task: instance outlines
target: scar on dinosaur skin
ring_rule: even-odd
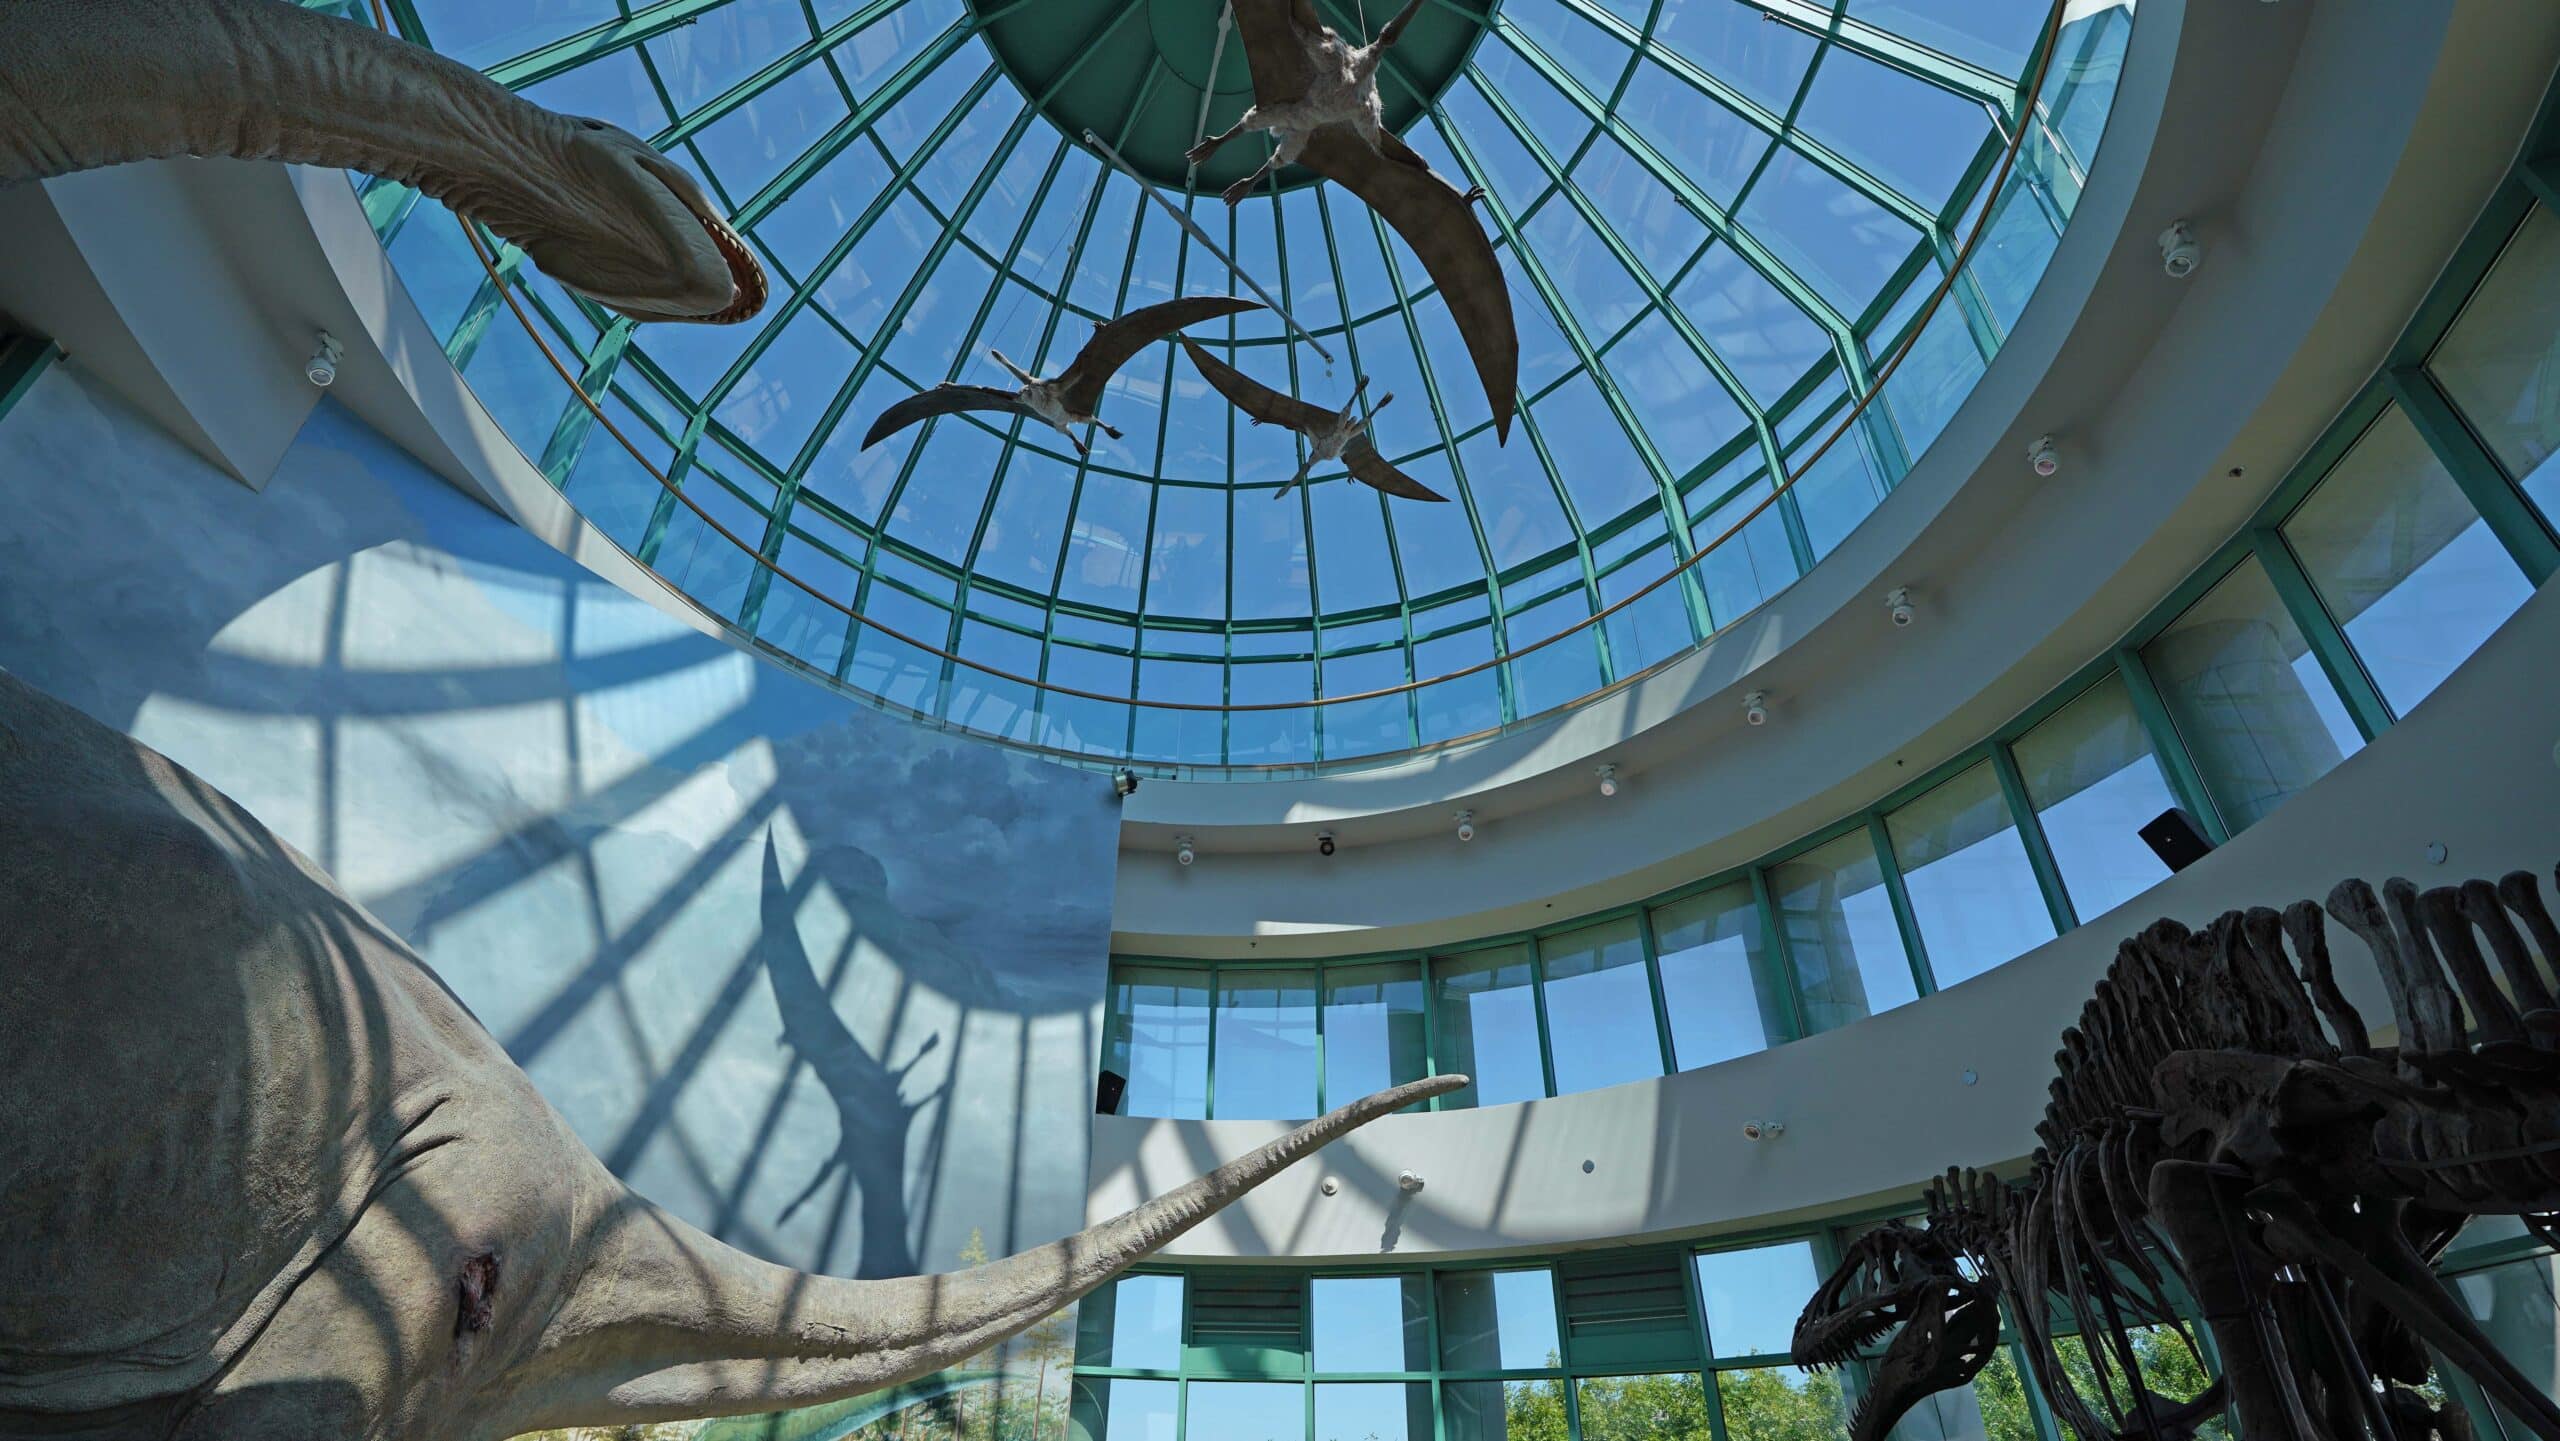
[[[493,1322],[492,1300],[499,1276],[499,1260],[495,1254],[485,1252],[467,1259],[459,1270],[457,1288],[459,1305],[454,1331],[457,1340],[469,1333],[488,1330]]]

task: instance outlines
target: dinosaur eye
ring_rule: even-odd
[[[586,129],[590,131],[603,131],[609,128],[604,122],[591,118],[582,118],[579,123]]]

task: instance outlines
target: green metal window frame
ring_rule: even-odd
[[[808,473],[863,383],[882,367],[905,384],[918,385],[939,377],[907,375],[883,358],[888,343],[944,251],[959,246],[990,268],[992,277],[968,330],[973,343],[1009,285],[1025,286],[1049,311],[1045,333],[1054,337],[1074,318],[1100,318],[1068,298],[1080,258],[1114,178],[1107,169],[1096,170],[1066,270],[1053,287],[1033,285],[1011,269],[1040,200],[1036,196],[1001,253],[962,229],[1046,97],[1007,90],[1018,102],[1010,135],[991,149],[967,195],[946,211],[915,182],[955,126],[1010,75],[988,60],[936,128],[902,161],[880,137],[876,126],[943,64],[970,64],[958,54],[992,18],[973,9],[924,41],[867,95],[857,94],[844,60],[856,39],[899,12],[903,0],[873,0],[831,23],[821,24],[814,0],[801,0],[810,35],[719,93],[689,108],[677,105],[647,43],[703,19],[727,0],[659,0],[627,6],[627,14],[489,66],[491,76],[512,87],[539,83],[604,56],[630,51],[670,121],[652,138],[722,186],[693,145],[693,138],[787,77],[821,69],[834,81],[847,111],[753,194],[721,195],[740,231],[750,231],[847,150],[863,146],[892,179],[802,276],[779,265],[787,292],[755,337],[694,400],[631,341],[631,328],[580,301],[533,286],[513,253],[501,253],[500,274],[572,359],[589,396],[611,390],[642,411],[667,418],[668,474],[681,485],[708,443],[744,473],[721,477],[761,514],[760,558],[770,565],[794,532],[794,517],[802,506],[858,540],[857,554],[837,554],[854,575],[849,605],[860,614],[890,561],[949,581],[950,595],[924,598],[947,613],[936,637],[944,649],[959,652],[969,634],[1036,647],[1036,678],[1046,683],[1062,646],[1129,667],[1131,697],[1145,690],[1148,663],[1213,659],[1222,667],[1218,700],[1233,703],[1239,662],[1310,666],[1313,700],[1326,694],[1326,663],[1401,651],[1403,682],[1422,673],[1417,648],[1454,635],[1481,635],[1494,652],[1511,650],[1510,629],[1548,604],[1579,593],[1581,617],[1605,603],[1604,597],[1694,555],[1693,519],[1704,510],[1692,490],[1731,461],[1738,445],[1759,450],[1764,474],[1783,470],[1780,429],[1804,429],[1799,412],[1845,405],[1875,388],[1868,361],[1900,337],[1882,332],[1913,286],[1929,283],[1954,260],[1960,221],[1986,199],[1982,193],[2015,126],[2029,128],[2021,183],[2048,171],[2076,176],[2087,159],[2069,154],[2043,114],[2043,97],[2026,95],[2022,79],[1989,72],[1846,14],[1848,0],[1747,0],[1765,20],[1811,37],[1815,49],[1783,111],[1754,100],[1658,36],[1669,6],[1656,0],[1639,24],[1592,0],[1552,0],[1569,22],[1587,26],[1626,50],[1614,84],[1602,93],[1499,11],[1452,85],[1481,98],[1509,142],[1537,160],[1547,182],[1516,209],[1490,201],[1487,219],[1574,351],[1574,370],[1521,401],[1520,417],[1528,446],[1544,471],[1572,537],[1536,555],[1499,566],[1485,516],[1475,507],[1460,446],[1490,422],[1455,431],[1443,421],[1434,445],[1458,480],[1460,505],[1484,568],[1482,577],[1422,594],[1411,586],[1387,502],[1377,496],[1396,600],[1355,607],[1327,607],[1323,556],[1308,544],[1309,614],[1265,621],[1235,614],[1234,503],[1230,502],[1226,614],[1217,618],[1149,616],[1143,582],[1133,610],[1068,600],[1059,593],[1073,526],[1061,523],[1060,556],[1046,593],[973,570],[1015,452],[1024,444],[1074,471],[1068,518],[1075,517],[1088,471],[1128,475],[1158,488],[1192,486],[1236,495],[1231,444],[1228,483],[1199,482],[1120,471],[1039,443],[1018,423],[958,417],[940,424],[978,426],[1004,448],[1004,463],[993,477],[959,561],[946,560],[889,531],[888,519],[927,446],[923,439],[913,446],[873,524],[803,489]],[[1989,130],[1945,202],[1933,211],[1806,132],[1798,118],[1826,62],[1839,53],[1875,63],[1984,110]],[[1798,157],[1912,230],[1913,248],[1901,268],[1861,315],[1840,314],[1738,217],[1781,154]],[[1831,353],[1770,404],[1755,402],[1717,348],[1669,298],[1688,272],[1717,247],[1726,248],[1818,325],[1831,339]],[[1425,721],[1434,697],[1418,692],[1402,697],[1406,717],[1400,738],[1353,743],[1336,740],[1319,706],[1275,712],[1294,738],[1287,756],[1266,763],[1244,754],[1233,714],[1218,713],[1216,745],[1196,753],[1147,755],[1137,705],[1128,706],[1116,736],[1050,728],[1056,700],[1040,693],[1020,698],[1031,734],[1004,737],[1087,763],[1108,764],[1130,757],[1166,771],[1274,766],[1292,771],[1342,761],[1366,761],[1445,741]],[[1656,450],[1612,364],[1612,349],[1658,311],[1748,420],[1742,436],[1681,474]],[[854,363],[793,455],[764,457],[729,431],[716,414],[793,319],[806,316],[853,348]],[[1615,112],[1628,86],[1647,64],[1768,139],[1739,190],[1721,205],[1705,195],[1676,162]],[[1587,374],[1651,483],[1656,498],[1609,516],[1584,516],[1558,473],[1559,439],[1546,434],[1535,411],[1540,402]],[[1568,176],[1604,138],[1621,146],[1653,181],[1679,197],[1710,239],[1673,274],[1657,281]],[[902,196],[944,227],[929,256],[870,335],[858,337],[813,300],[816,290]],[[1615,335],[1587,334],[1535,250],[1519,241],[1520,229],[1557,204],[1577,210],[1645,293],[1649,305]],[[1424,386],[1435,396],[1442,385],[1413,306],[1430,293],[1419,277],[1397,276],[1394,254],[1371,217],[1365,234],[1357,216],[1316,195],[1315,224],[1338,256],[1340,244],[1380,245],[1393,303],[1357,314],[1343,295],[1337,259],[1338,318],[1316,318],[1316,334],[1338,339],[1356,371],[1359,333],[1376,322],[1397,324],[1412,344]],[[1668,588],[1689,624],[1685,643],[1666,655],[1622,655],[1612,624],[1549,651],[1548,659],[1587,663],[1603,689],[1662,665],[1734,617],[1713,615],[1694,574]],[[1555,150],[1487,78],[1487,45],[1541,75],[1589,122],[1569,154]],[[588,445],[601,443],[581,402],[571,398],[547,439],[526,444],[555,485],[567,485]],[[1889,395],[1860,421],[1856,441],[1874,457],[1884,488],[1897,483],[1910,460]],[[1386,82],[1413,92],[1457,159],[1462,181],[1490,185],[1490,177],[1441,103],[1391,60]],[[801,657],[768,635],[757,642],[775,658],[849,689],[862,689],[848,674],[862,621],[851,620],[831,665]],[[1511,727],[1547,708],[1526,700],[1520,664],[1505,664],[1489,673],[1494,705],[1490,730]],[[750,573],[743,598],[720,597],[714,613],[752,638],[763,624],[772,573],[760,565]],[[1985,361],[2002,338],[1971,275],[1961,275],[1952,298]],[[495,288],[485,282],[446,345],[457,366],[465,366],[498,306]],[[940,680],[912,703],[882,702],[943,723],[977,729],[951,710],[960,686],[953,662],[943,661]],[[368,208],[386,245],[409,219],[417,197],[403,186],[373,185],[366,194]],[[1791,494],[1774,506],[1789,536],[1799,576],[1814,561]],[[408,37],[432,44],[431,27],[412,0],[388,0],[393,22]],[[680,509],[671,495],[662,495],[638,558],[654,564],[657,543]],[[1605,542],[1641,527],[1648,538],[1605,563],[1595,553]],[[1115,634],[1118,640],[1071,639],[1058,626],[1068,616]],[[1207,219],[1233,253],[1245,222],[1238,213]],[[1269,213],[1276,253],[1286,257],[1290,228],[1277,205]],[[1433,612],[1452,601],[1468,602],[1469,615],[1453,625],[1433,625]],[[1300,493],[1299,535],[1312,538],[1316,530],[1313,502]],[[1358,20],[1354,0],[1323,0],[1340,24]],[[2040,195],[2039,202],[2058,220],[2068,214],[2070,195]],[[1275,278],[1285,304],[1299,305],[1285,263]],[[1363,627],[1359,643],[1336,646],[1327,634]],[[1151,496],[1142,552],[1152,553],[1155,499]],[[1364,629],[1374,622],[1393,622],[1398,635],[1382,639]],[[2038,39],[2024,73],[2034,75],[2048,42]],[[1071,735],[1081,750],[1060,751],[1042,741]],[[986,615],[974,604],[980,595],[1012,615]],[[1176,243],[1177,264],[1188,264],[1192,246],[1187,235]],[[1071,148],[1061,139],[1051,163],[1051,180]],[[1147,100],[1141,92],[1128,112],[1132,124]],[[1052,93],[1075,73],[1071,70],[1048,83]],[[1187,211],[1203,209],[1196,195],[1183,200]],[[1238,339],[1239,347],[1282,342]],[[1081,710],[1103,703],[1067,701]],[[309,0],[326,8],[344,0]],[[995,7],[996,18],[1018,7]]]
[[[29,392],[40,377],[63,353],[49,340],[37,336],[0,331],[0,417],[4,417]]]
[[[1806,1035],[1803,980],[1792,960],[1768,879],[1771,869],[1857,831],[1868,833],[1917,990],[1924,997],[1938,986],[1884,821],[1888,814],[1978,764],[1991,766],[2035,884],[2058,936],[2081,923],[2011,749],[2022,736],[2096,685],[2119,680],[2174,796],[2218,845],[2238,828],[2214,805],[2197,761],[2179,734],[2140,650],[2239,565],[2258,561],[2366,741],[2396,720],[2344,632],[2328,614],[2284,536],[2283,526],[2373,424],[2394,407],[2404,414],[2506,551],[2536,588],[2560,571],[2560,539],[2423,368],[2425,362],[2515,234],[2539,205],[2560,212],[2560,189],[2541,182],[2540,149],[2560,142],[2560,87],[2554,87],[2526,148],[2390,351],[2387,359],[2274,488],[2247,523],[2111,647],[1988,736],[1862,808],[1761,857],[1644,899],[1520,931],[1439,947],[1317,959],[1206,961],[1129,953],[1113,960],[1156,967],[1203,967],[1214,973],[1260,967],[1299,969],[1409,961],[1419,966],[1424,985],[1431,1069],[1438,1067],[1436,1016],[1431,1003],[1431,960],[1524,945],[1531,960],[1547,1095],[1555,1095],[1554,1046],[1548,1028],[1540,940],[1631,916],[1637,920],[1665,1075],[1678,1068],[1652,915],[1661,906],[1722,887],[1748,883],[1760,919],[1769,983],[1786,999],[1787,1032],[1774,1045]],[[1213,1085],[1206,1114],[1217,1116]]]

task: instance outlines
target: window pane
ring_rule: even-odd
[[[1178,1382],[1164,1380],[1108,1379],[1081,1377],[1076,1381],[1071,1417],[1075,1441],[1175,1441]]]
[[[1549,1027],[1558,1093],[1599,1088],[1662,1073],[1661,1050],[1637,920],[1632,916],[1539,941]]]
[[[1541,1369],[1559,1366],[1561,1357],[1552,1275],[1545,1269],[1482,1272],[1443,1272],[1437,1277],[1443,1368],[1456,1371]]]
[[[2210,1385],[2210,1376],[2172,1328],[2153,1326],[2136,1329],[2131,1336],[2136,1368],[2149,1391],[2172,1402],[2190,1400]],[[2124,1382],[2121,1362],[2113,1352],[2102,1347],[2095,1357],[2081,1336],[2063,1336],[2054,1344],[2064,1373],[2093,1410],[2103,1417],[2110,1411],[2103,1399],[2110,1394],[2120,1399],[2116,1411],[2127,1430],[2140,1430],[2140,1422],[2120,1402],[2130,1394]],[[2205,1422],[2197,1431],[2197,1441],[2229,1441],[2229,1432],[2219,1418]],[[2102,1362],[2110,1390],[2101,1390],[2097,1368]]]
[[[1312,1281],[1313,1365],[1317,1372],[1372,1372],[1429,1369],[1427,1322],[1421,1277],[1388,1277],[1316,1278]]]
[[[1305,1388],[1296,1382],[1188,1382],[1185,1399],[1185,1435],[1224,1441],[1297,1441],[1306,1433]]]
[[[1705,1391],[1698,1373],[1590,1378],[1577,1383],[1581,1441],[1703,1441],[1710,1433]]]
[[[2235,830],[2254,822],[2361,746],[2361,738],[2305,640],[2281,604],[2263,569],[2249,557],[2140,653],[2225,822]]]
[[[2428,363],[2431,370],[2489,447],[2550,519],[2560,523],[2560,467],[2549,463],[2560,446],[2560,216],[2536,206]]]
[[[1942,988],[1996,966],[2056,933],[1993,768],[1984,761],[1936,787],[1886,817],[1886,824],[1935,983]]]
[[[2545,1394],[2560,1396],[2560,1331],[2554,1331],[2555,1271],[2560,1259],[2544,1254],[2451,1279],[2450,1286],[2466,1311],[2511,1363]],[[2500,1407],[2511,1437],[2531,1434]]]
[[[1568,1441],[1568,1420],[1563,1381],[1550,1380],[1444,1382],[1442,1389],[1448,1441]]]
[[[1812,1031],[1827,1030],[1916,999],[1917,991],[1868,833],[1860,829],[1768,871],[1768,883],[1802,1000],[1805,1025]]]
[[[1315,1441],[1431,1441],[1433,1430],[1428,1383],[1327,1383],[1315,1387]]]
[[[1516,946],[1459,957],[1433,959],[1432,967],[1439,1070],[1469,1074],[1472,1084],[1445,1097],[1445,1106],[1485,1106],[1536,1098],[1546,1095],[1536,1019],[1532,971],[1525,948]]]
[[[1837,1371],[1813,1375],[1791,1366],[1717,1373],[1717,1382],[1728,1441],[1796,1441],[1805,1437],[1846,1435],[1850,1412],[1842,1397]]]
[[[1315,971],[1227,971],[1220,976],[1216,1023],[1216,1114],[1222,1118],[1304,1119],[1316,1115]]]
[[[1694,1259],[1705,1310],[1711,1354],[1723,1359],[1787,1353],[1790,1346],[1793,1327],[1806,1297],[1813,1295],[1821,1280],[1809,1239],[1771,1245],[1705,1253]]]
[[[1969,1388],[1948,1389],[1923,1398],[1890,1431],[1891,1441],[1995,1441],[1995,1435],[1986,1424],[1985,1397],[1986,1383],[1990,1383],[1991,1394],[2005,1401],[2007,1389],[2018,1385],[2015,1367],[2007,1366],[2004,1380],[1994,1381],[2008,1359],[2005,1346],[1993,1356]],[[2032,1421],[2020,1392],[2014,1420],[2004,1414],[2002,1430],[1996,1434],[1996,1441],[2035,1441]]]
[[[1171,1275],[1125,1275],[1084,1302],[1079,1309],[1079,1366],[1172,1371],[1179,1366],[1184,1285],[1182,1277]]]
[[[2395,713],[2404,713],[2427,695],[2533,592],[2530,583],[2404,415],[2395,408],[2384,413],[2284,524],[2282,532],[2365,668]]]
[[[2011,747],[2029,797],[2079,919],[2088,922],[2168,876],[2169,870],[2139,837],[2138,829],[2177,803],[2120,681],[2108,678],[2035,727]]]
[[[1326,1105],[1336,1107],[1373,1092],[1422,1078],[1427,1068],[1422,989],[1417,965],[1402,963],[1335,968],[1326,970],[1323,1014]]]
[[[1786,1038],[1785,1000],[1774,984],[1765,951],[1765,929],[1747,881],[1679,900],[1651,912],[1661,982],[1671,1029],[1675,1066],[1692,1069],[1765,1048]]]
[[[1200,1118],[1206,1116],[1208,1065],[1208,988],[1205,974],[1164,968],[1125,966],[1114,969],[1106,1067],[1128,1078],[1120,1114],[1151,1117]]]

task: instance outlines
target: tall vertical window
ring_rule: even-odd
[[[2050,914],[1991,764],[1977,764],[1886,816],[1886,825],[1936,985],[1946,987],[1999,964],[2055,934]]]
[[[2402,412],[2387,409],[2284,524],[2281,532],[2392,711],[2402,713],[2427,695],[2533,592],[2523,573]]]
[[[1689,1070],[1769,1047],[1788,1036],[1787,1005],[1765,950],[1765,927],[1749,883],[1739,881],[1656,908],[1649,917],[1656,936],[1659,974],[1671,1029],[1675,1066]]]
[[[1543,939],[1539,943],[1556,1085],[1560,1093],[1591,1089],[1662,1074],[1663,1066],[1638,918],[1630,916]]]
[[[2110,678],[2095,685],[2021,737],[2010,747],[2049,849],[2079,919],[2085,923],[2166,877],[2170,871],[2138,836],[2139,828],[2175,804],[2175,796],[2119,679]]]
[[[1417,966],[1411,962],[1331,967],[1324,974],[1323,1016],[1325,1105],[1332,1108],[1376,1091],[1422,1078],[1428,1069],[1423,994]]]
[[[1215,1041],[1217,1066],[1215,1114],[1222,1118],[1306,1119],[1317,1114],[1316,972],[1309,970],[1251,970],[1222,968],[1219,975]]]
[[[1861,828],[1769,870],[1768,880],[1809,1030],[1830,1029],[1916,999],[1917,988],[1869,833]]]
[[[2536,205],[2427,363],[2429,369],[2494,455],[2553,523],[2560,524],[2560,467],[2550,463],[2560,447],[2560,215]]]
[[[1207,1114],[1209,1017],[1207,977],[1197,971],[1127,965],[1114,970],[1106,1067],[1128,1079],[1119,1113],[1138,1116],[1201,1118]]]
[[[1532,966],[1526,946],[1511,946],[1454,957],[1435,958],[1432,964],[1434,1018],[1439,1070],[1469,1075],[1472,1084],[1443,1098],[1443,1106],[1485,1106],[1537,1098],[1547,1095]]]
[[[2223,818],[2234,829],[2253,823],[2361,746],[2361,735],[2255,557],[2246,559],[2142,650],[2142,657]]]

